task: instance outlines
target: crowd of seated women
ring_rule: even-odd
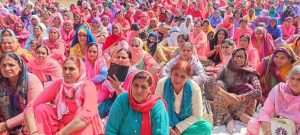
[[[217,3],[206,0],[197,0],[192,2],[167,0],[156,0],[152,2],[130,2],[87,0],[79,0],[76,7],[73,3],[68,10],[52,0],[46,0],[46,4],[39,0],[35,4],[31,2],[11,1],[5,4],[0,2],[0,135],[18,134],[75,135],[114,135],[118,134],[127,135],[135,134],[148,135],[211,135],[214,126],[225,125],[228,133],[236,133],[236,122],[241,121],[247,128],[247,135],[257,135],[261,132],[266,135],[272,135],[272,119],[280,117],[291,121],[294,125],[296,134],[300,135],[300,35],[300,2],[293,0],[275,2],[271,0],[244,1],[238,0],[221,0]],[[123,80],[116,74],[110,74],[115,65],[127,68]],[[213,119],[207,119],[206,115],[210,115]],[[211,107],[211,114],[206,114]],[[258,116],[252,116],[258,111]]]

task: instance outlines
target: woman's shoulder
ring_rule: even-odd
[[[32,73],[28,73],[28,81],[31,82],[37,83],[41,83],[38,77]]]
[[[164,111],[166,110],[164,109],[165,107],[165,102],[164,104],[163,99],[158,99],[154,106],[151,110],[151,114]]]

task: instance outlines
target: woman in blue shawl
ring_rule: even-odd
[[[203,107],[201,90],[197,83],[190,79],[191,73],[191,67],[189,63],[185,61],[180,61],[172,67],[170,76],[165,77],[160,80],[157,85],[155,93],[164,97],[168,108],[170,132],[171,134],[194,135],[211,135],[211,124],[210,124],[202,118],[203,111]]]
[[[86,54],[87,49],[89,44],[93,42],[96,42],[96,40],[93,36],[91,32],[84,26],[80,26],[77,30],[75,34],[74,38],[71,45],[70,52],[70,56],[75,56],[80,58],[83,59]]]
[[[282,31],[280,27],[279,27],[277,23],[279,23],[276,21],[279,21],[275,18],[271,18],[270,21],[269,25],[266,27],[267,31],[272,35],[274,41],[278,39],[281,39],[282,37]]]

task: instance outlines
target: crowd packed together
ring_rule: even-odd
[[[247,135],[272,135],[274,122],[279,119],[286,120],[287,127],[292,127],[294,135],[300,135],[300,0],[136,0],[80,0],[66,8],[60,1],[48,0],[9,0],[0,3],[0,135],[15,135],[19,134],[38,135],[78,135],[136,135],[210,135],[214,126],[225,125],[228,133],[235,133],[235,121],[241,121],[247,128]],[[258,111],[257,117],[252,115]]]

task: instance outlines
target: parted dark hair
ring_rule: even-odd
[[[132,82],[137,79],[146,79],[150,87],[151,86],[152,86],[153,81],[152,78],[153,77],[149,74],[150,73],[145,71],[141,71],[135,75],[132,81]]]
[[[132,59],[132,55],[129,49],[123,48],[120,49],[116,52],[118,53],[122,51],[125,51],[128,55],[129,59]]]

